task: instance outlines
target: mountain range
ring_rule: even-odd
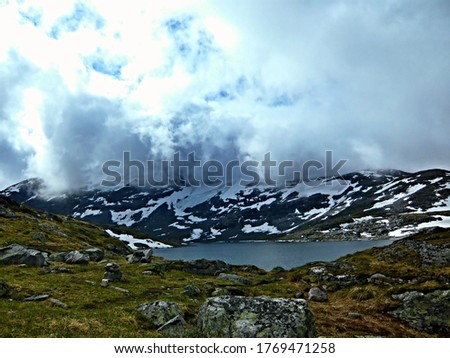
[[[104,225],[121,225],[146,232],[151,237],[159,241],[176,245],[198,240],[236,241],[241,240],[349,240],[399,238],[415,233],[424,228],[437,226],[450,227],[450,171],[434,169],[412,173],[395,170],[362,171],[346,174],[341,177],[320,178],[307,182],[298,182],[284,187],[262,186],[243,187],[236,184],[230,187],[189,187],[139,188],[131,185],[109,190],[98,188],[83,189],[51,196],[46,194],[46,185],[41,179],[29,179],[7,188],[0,193],[33,208],[83,219]]]

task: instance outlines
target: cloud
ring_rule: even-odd
[[[102,161],[121,158],[123,150],[131,150],[134,159],[169,158],[176,150],[186,154],[193,150],[199,158],[226,161],[237,158],[261,160],[269,150],[276,160],[323,159],[326,150],[333,150],[335,158],[349,159],[345,169],[392,168],[415,170],[433,167],[448,168],[450,109],[448,97],[450,42],[450,8],[447,1],[331,1],[287,1],[283,7],[273,1],[243,2],[203,1],[107,3],[100,1],[48,1],[7,2],[0,5],[1,32],[11,34],[0,43],[0,187],[30,176],[42,177],[58,191],[100,181]]]

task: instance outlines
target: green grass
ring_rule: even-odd
[[[156,257],[150,264],[130,264],[123,258],[108,252],[106,260],[120,263],[124,280],[114,285],[130,291],[130,296],[113,289],[100,287],[100,282],[103,277],[105,262],[80,265],[52,264],[51,268],[64,266],[70,269],[71,273],[44,273],[42,269],[33,267],[0,266],[0,278],[8,283],[12,290],[8,297],[0,298],[0,337],[157,337],[162,336],[136,313],[136,307],[143,303],[162,299],[177,302],[186,313],[185,318],[189,326],[186,336],[198,336],[196,329],[196,315],[201,305],[218,286],[238,291],[247,296],[292,297],[301,290],[306,294],[313,285],[328,285],[329,302],[309,302],[315,318],[319,336],[334,337],[381,336],[392,337],[430,337],[425,333],[416,331],[400,321],[389,316],[388,312],[400,304],[390,296],[415,289],[423,292],[449,288],[444,282],[450,279],[450,267],[422,267],[417,252],[399,245],[395,250],[391,248],[375,248],[341,258],[338,262],[353,266],[352,274],[360,281],[356,286],[341,288],[310,275],[309,269],[321,263],[312,263],[289,271],[277,270],[270,272],[259,270],[249,271],[242,267],[233,267],[233,271],[252,280],[252,285],[242,286],[219,280],[213,276],[200,276],[184,272],[181,262],[170,263],[168,271],[160,271],[159,266],[166,260]],[[108,244],[121,245],[119,241],[106,235],[102,228],[79,220],[24,209],[16,210],[17,218],[0,218],[0,247],[16,243],[50,252],[84,249],[90,246],[106,248]],[[447,246],[450,242],[450,230],[417,235],[416,239]],[[393,286],[369,284],[367,278],[376,273],[402,279],[402,283]],[[39,302],[23,302],[24,298],[36,294],[46,294],[67,304],[67,309],[51,306],[50,300]],[[201,296],[191,297],[181,294],[187,284],[201,288]],[[45,232],[47,240],[43,242],[31,239],[36,232]],[[348,316],[349,311],[363,314],[360,320]],[[340,269],[333,274],[344,274],[346,270]],[[155,271],[153,275],[143,275],[148,270]]]

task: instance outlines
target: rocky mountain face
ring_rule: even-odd
[[[308,182],[293,183],[285,187],[258,186],[244,187],[237,185],[230,187],[176,187],[154,188],[121,187],[114,190],[91,189],[50,197],[43,195],[45,183],[37,179],[28,180],[5,189],[1,194],[34,208],[88,220],[101,224],[122,225],[147,232],[154,238],[173,243],[187,242],[195,240],[250,240],[271,239],[294,240],[325,240],[382,239],[407,236],[424,228],[437,226],[450,227],[450,172],[436,169],[412,173],[393,170],[379,171],[364,171],[347,174],[340,178],[323,178]]]

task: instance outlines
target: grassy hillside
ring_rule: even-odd
[[[163,336],[136,313],[136,307],[140,304],[157,300],[165,300],[177,302],[185,312],[185,318],[188,325],[186,336],[197,336],[196,315],[201,304],[218,288],[228,289],[231,294],[250,296],[293,297],[300,292],[307,293],[311,287],[318,286],[328,293],[328,302],[308,302],[315,317],[319,336],[332,337],[378,336],[393,337],[415,337],[448,336],[448,332],[437,332],[427,333],[412,328],[402,321],[387,314],[401,304],[391,295],[416,290],[425,293],[439,289],[448,290],[450,279],[450,267],[424,262],[422,255],[410,242],[421,242],[443,248],[450,245],[450,231],[438,230],[425,234],[420,234],[409,241],[400,241],[388,247],[372,249],[344,257],[333,263],[314,263],[287,271],[280,268],[269,272],[246,266],[233,266],[231,271],[252,280],[251,284],[235,284],[221,280],[216,276],[203,276],[187,273],[183,262],[170,262],[155,256],[151,263],[128,263],[125,257],[108,251],[108,245],[123,245],[116,240],[105,235],[103,229],[85,222],[35,211],[0,197],[0,247],[15,243],[50,252],[58,252],[95,246],[106,250],[105,260],[99,263],[91,262],[86,265],[72,265],[53,262],[48,268],[26,267],[15,265],[0,266],[0,278],[10,286],[11,290],[7,296],[0,299],[0,312],[2,319],[0,326],[0,337],[158,337]],[[123,273],[123,280],[114,285],[129,292],[109,287],[103,289],[100,285],[106,262],[118,262]],[[26,302],[23,298],[43,294],[64,302],[68,308],[57,307],[49,300],[37,302]],[[193,297],[182,294],[186,285],[196,285],[202,292],[197,296]],[[389,278],[384,282],[369,282],[370,276],[381,273]],[[45,233],[45,240],[33,239],[35,232]],[[340,277],[349,277],[348,282]]]

